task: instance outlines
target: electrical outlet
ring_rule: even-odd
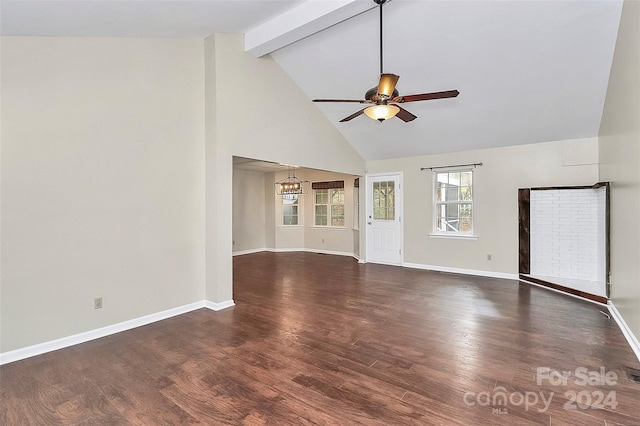
[[[487,261],[492,261],[492,256],[491,254],[487,254]]]
[[[103,298],[101,297],[94,299],[94,309],[101,309],[103,306]]]

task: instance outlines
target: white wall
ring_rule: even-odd
[[[233,169],[233,252],[261,249],[265,247],[265,173],[261,172],[238,169]]]
[[[596,188],[533,190],[530,193],[530,275],[582,280],[598,283],[599,295],[606,296],[606,275],[604,271],[605,223],[606,186]]]
[[[600,131],[600,171],[602,180],[611,182],[611,290],[613,302],[636,337],[640,339],[640,221],[637,216],[640,209],[640,28],[640,2],[628,0],[624,2],[622,15]]]
[[[597,138],[574,141],[563,141],[417,157],[367,162],[368,173],[403,172],[404,210],[404,262],[439,267],[512,274],[518,274],[518,188],[563,185],[592,185],[598,181],[597,151]],[[478,240],[467,240],[431,237],[433,216],[433,190],[432,171],[420,171],[421,167],[445,166],[480,162],[484,165],[476,168],[474,176],[474,231]],[[487,260],[488,253],[492,255],[492,261]]]
[[[186,40],[71,38],[2,38],[2,167],[2,251],[1,352],[7,351],[93,329],[204,299],[204,96],[203,41]],[[104,297],[104,308],[94,311],[93,298]]]

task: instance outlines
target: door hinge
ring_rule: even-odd
[[[401,255],[402,254],[402,250],[400,248],[399,250],[399,254]]]

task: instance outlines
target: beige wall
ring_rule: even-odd
[[[353,233],[354,222],[353,213],[354,202],[353,201],[353,189],[354,179],[358,176],[339,174],[335,174],[315,171],[311,173],[308,173],[306,178],[312,182],[344,180],[345,202],[345,226],[341,228],[337,228],[316,227],[314,224],[315,219],[314,214],[314,203],[313,192],[304,200],[305,206],[304,212],[305,234],[305,248],[309,250],[321,250],[330,251],[347,254],[354,254]]]
[[[261,172],[236,169],[233,170],[233,251],[238,252],[250,250],[260,249],[265,247],[265,173]]]
[[[615,305],[636,337],[640,337],[640,222],[638,214],[640,210],[640,25],[640,2],[626,0],[624,4],[600,131],[600,166],[601,180],[611,181],[611,261],[612,299]]]
[[[364,161],[270,57],[258,59],[244,53],[242,36],[222,34],[203,40],[67,38],[2,38],[2,174],[1,178],[2,250],[1,352],[11,351],[199,301],[225,302],[232,299],[233,154],[360,174],[364,168]],[[93,310],[93,297],[104,297],[104,309]],[[274,209],[265,193],[265,222]],[[275,238],[265,233],[265,242]]]
[[[288,171],[263,173],[234,169],[233,196],[233,253],[262,249],[283,250],[301,250],[329,252],[352,255],[358,254],[354,239],[353,183],[356,176],[308,169],[298,169],[295,173],[297,177],[313,182],[343,180],[345,184],[345,227],[314,227],[314,205],[313,190],[299,198],[299,226],[282,226],[282,198],[275,193],[274,182],[287,176]],[[259,197],[261,201],[255,202]],[[249,210],[253,205],[253,211]]]
[[[216,117],[206,117],[215,123],[215,134],[207,130],[207,149],[216,152],[215,161],[207,165],[207,185],[216,188],[217,194],[216,204],[207,209],[207,262],[206,291],[207,299],[216,302],[223,302],[232,298],[232,232],[229,223],[232,217],[232,156],[252,158],[358,175],[363,173],[364,161],[335,128],[299,88],[270,57],[256,58],[244,52],[243,36],[235,34],[215,34],[205,40],[206,56],[215,57],[215,61],[207,61],[205,70],[207,81],[215,82],[215,89],[209,90],[206,105]]]
[[[269,172],[264,174],[265,182],[265,216],[264,220],[265,232],[265,248],[275,247],[275,209],[274,184],[276,180],[275,172]]]
[[[6,38],[2,38],[2,165],[2,259],[1,342],[0,351],[4,352],[89,330],[204,299],[204,82],[202,41],[183,40],[72,38]],[[93,298],[103,296],[104,308],[94,311]]]
[[[275,249],[297,249],[325,251],[351,255],[356,254],[354,250],[353,233],[354,220],[353,207],[353,183],[356,176],[352,175],[306,169],[296,171],[296,176],[311,182],[334,181],[343,180],[345,184],[345,227],[315,227],[314,222],[314,205],[313,190],[300,197],[300,219],[299,226],[282,226],[282,205],[280,196],[275,196],[275,224],[276,242]],[[286,177],[287,172],[278,172],[275,180]]]
[[[362,174],[365,164],[360,156],[272,58],[268,57],[256,58],[244,52],[243,36],[235,34],[217,34],[206,39],[215,41],[215,65],[217,116],[217,141],[221,155],[226,154],[345,173]]]
[[[598,181],[597,151],[597,138],[554,142],[436,155],[367,162],[368,173],[403,172],[404,204],[404,262],[431,266],[510,274],[518,274],[518,188],[561,185],[592,185]],[[420,171],[421,167],[443,166],[483,162],[474,173],[474,230],[478,240],[471,240],[431,237],[433,214],[433,191],[432,172]],[[492,254],[492,261],[487,260],[487,254]]]

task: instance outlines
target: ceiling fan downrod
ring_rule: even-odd
[[[385,4],[387,0],[373,0],[374,2],[375,3],[379,5],[379,11],[380,9],[379,18],[379,26],[380,32],[379,30],[380,50],[380,74],[383,74],[383,12],[382,8],[384,4]]]

